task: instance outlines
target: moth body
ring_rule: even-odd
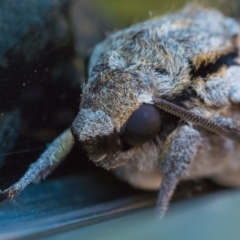
[[[117,131],[119,136],[121,128],[142,103],[152,104],[153,97],[165,99],[204,117],[212,119],[217,115],[239,118],[237,106],[240,100],[240,69],[238,65],[239,39],[239,25],[235,20],[225,17],[216,10],[209,10],[194,6],[188,6],[182,11],[159,18],[155,18],[114,33],[103,42],[97,45],[91,57],[89,69],[89,79],[84,88],[79,114],[73,125],[73,130],[77,140],[86,145],[86,149],[93,162],[107,169],[116,168],[116,174],[138,188],[159,189],[161,184],[161,167],[165,153],[169,147],[168,138],[181,123],[181,119],[162,112],[162,125],[161,130],[155,138],[143,144],[124,151],[120,148],[112,153],[110,146],[101,146],[101,140],[96,145],[93,139],[106,138]],[[236,165],[239,165],[238,156],[239,144],[215,134],[188,123],[188,126],[198,131],[199,137],[198,149],[194,154],[194,159],[189,168],[188,174],[183,176],[184,179],[189,178],[210,177],[224,183],[220,177],[225,175],[226,170],[232,176],[231,171],[240,171]],[[106,126],[95,136],[89,136],[88,132],[93,132],[95,127],[99,129],[99,126],[92,126],[92,119],[88,121],[90,115],[92,116],[97,109],[110,118],[112,123]],[[240,178],[236,178],[229,184],[240,185]],[[82,109],[92,111],[92,115],[89,112],[85,115]],[[187,140],[183,138],[183,143]]]

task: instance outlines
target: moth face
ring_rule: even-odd
[[[84,87],[81,100],[80,111],[72,126],[72,131],[77,143],[81,145],[87,152],[91,160],[97,164],[105,168],[113,168],[118,167],[120,162],[122,164],[130,158],[135,158],[137,149],[143,147],[150,157],[150,151],[155,152],[154,140],[156,142],[162,126],[162,118],[160,112],[157,107],[153,105],[152,99],[156,97],[175,95],[175,93],[184,89],[188,81],[188,71],[186,68],[186,61],[180,61],[182,51],[177,51],[173,58],[167,58],[167,60],[160,64],[158,57],[154,51],[148,51],[148,56],[140,56],[136,59],[137,53],[129,53],[129,48],[118,51],[111,51],[94,62],[94,53],[90,65],[89,78],[87,83]],[[179,87],[178,80],[183,79],[182,83]],[[178,70],[173,72],[172,65]],[[160,158],[158,153],[155,158]],[[143,157],[139,156],[139,162]],[[144,145],[148,143],[152,146]],[[164,45],[166,49],[170,49]]]
[[[105,168],[113,168],[118,167],[120,162],[124,163],[123,158],[129,160],[129,154],[133,154],[134,150],[155,139],[159,133],[161,128],[161,115],[159,110],[151,102],[151,92],[147,92],[145,88],[138,88],[139,92],[134,85],[140,84],[139,79],[128,73],[122,73],[122,75],[117,74],[112,76],[108,81],[100,78],[87,84],[84,89],[79,113],[73,123],[72,128],[72,132],[77,143],[85,150],[92,161],[98,165]],[[129,77],[134,77],[130,82]],[[104,86],[101,81],[105,81]]]

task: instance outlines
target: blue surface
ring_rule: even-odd
[[[184,202],[172,205],[167,217],[162,221],[157,221],[153,216],[153,208],[138,211],[138,212],[94,225],[79,229],[76,226],[68,232],[61,233],[61,232],[53,237],[49,237],[46,239],[73,239],[105,239],[103,240],[112,239],[116,240],[121,239],[129,239],[134,240],[145,239],[162,239],[173,240],[177,239],[192,240],[203,240],[240,239],[240,192],[236,190],[234,191],[230,191],[222,192],[205,197],[201,197],[197,199],[185,201]]]

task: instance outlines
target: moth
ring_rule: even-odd
[[[238,119],[240,114],[240,75],[239,42],[240,30],[239,25],[234,19],[223,16],[219,11],[194,5],[189,5],[177,12],[143,22],[113,33],[95,47],[90,59],[88,74],[88,81],[84,84],[79,111],[71,127],[54,140],[36,162],[31,165],[23,177],[16,183],[0,193],[0,199],[12,199],[31,183],[45,178],[58,165],[62,162],[75,143],[81,146],[87,153],[91,161],[98,166],[108,170],[112,170],[117,176],[135,187],[150,190],[159,190],[157,202],[157,211],[160,217],[164,215],[178,182],[184,179],[193,179],[207,177],[223,185],[229,186],[240,187],[240,123]]]

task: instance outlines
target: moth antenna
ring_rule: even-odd
[[[237,129],[232,129],[221,125],[209,119],[207,119],[192,112],[179,106],[165,100],[158,98],[153,98],[153,102],[158,108],[162,110],[178,117],[184,120],[184,121],[188,121],[193,123],[210,131],[226,137],[239,143],[240,143],[240,133],[235,130]]]

